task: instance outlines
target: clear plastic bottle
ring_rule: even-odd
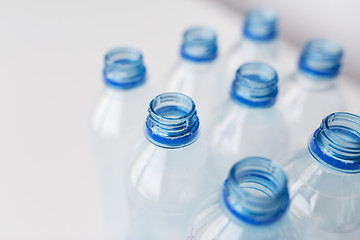
[[[151,99],[146,74],[146,69],[143,62],[142,54],[137,49],[131,48],[114,48],[105,55],[104,77],[105,87],[97,100],[91,120],[91,126],[95,157],[97,162],[102,182],[103,194],[109,227],[109,239],[119,239],[128,229],[128,218],[123,175],[118,173],[123,172],[125,158],[128,153],[142,133],[141,130],[148,103]]]
[[[292,150],[297,150],[303,146],[307,141],[309,136],[316,128],[319,122],[325,116],[333,112],[345,110],[345,105],[338,83],[338,76],[340,72],[343,53],[342,47],[333,41],[318,39],[309,41],[305,46],[300,57],[298,64],[298,71],[281,83],[280,88],[279,101],[278,105],[284,116],[289,126],[291,147]]]
[[[249,157],[240,161],[233,166],[220,192],[207,199],[204,203],[197,211],[192,218],[188,240],[258,240],[299,239],[299,231],[289,215],[287,210],[289,206],[289,198],[286,175],[280,165],[268,159],[259,157]]]
[[[137,239],[157,240],[182,239],[186,238],[186,228],[196,203],[207,197],[211,192],[213,185],[209,185],[212,181],[207,161],[208,155],[208,147],[199,137],[199,120],[194,102],[187,96],[180,93],[164,93],[154,98],[151,102],[149,108],[149,114],[146,120],[145,129],[145,137],[134,151],[130,160],[129,167],[126,174],[128,194]]]
[[[278,31],[277,28],[277,24],[278,18],[276,13],[270,9],[253,9],[246,13],[243,29],[243,38],[238,40],[225,56],[224,63],[226,67],[227,80],[231,81],[234,73],[238,68],[242,64],[255,61],[264,62],[270,65],[276,69],[280,77],[280,78],[289,73],[292,68],[291,61],[289,58],[289,54],[285,54],[285,50],[282,48],[283,44],[279,44],[277,36]]]
[[[356,240],[360,239],[360,122],[360,117],[349,113],[342,112],[338,112],[329,115],[324,118],[320,126],[314,133],[309,142],[308,148],[298,152],[285,168],[285,170],[289,175],[289,186],[292,204],[290,210],[293,215],[307,226],[303,232],[305,239],[317,239],[338,240],[343,239]]]
[[[224,76],[224,72],[217,60],[218,54],[217,39],[215,31],[209,28],[201,27],[195,27],[187,30],[183,36],[183,41],[180,52],[181,58],[170,71],[165,79],[167,91],[174,92],[179,92],[188,95],[196,102],[199,115],[203,122],[201,123],[206,125],[214,107],[222,100],[225,99],[227,86],[225,85]]]
[[[269,158],[281,163],[287,152],[288,135],[285,121],[275,105],[278,91],[277,84],[278,80],[276,71],[271,67],[264,63],[248,63],[243,65],[238,69],[231,89],[230,98],[221,105],[213,120],[209,131],[211,135],[210,137],[212,154],[211,158],[217,170],[215,174],[219,176],[220,180],[225,178],[229,168],[240,158],[256,155]]]

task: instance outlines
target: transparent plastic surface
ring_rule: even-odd
[[[360,117],[345,113],[336,113],[330,115],[324,119],[322,124],[310,140],[308,149],[300,150],[290,161],[285,167],[286,172],[289,173],[289,181],[291,200],[290,213],[305,225],[303,232],[305,239],[329,239],[333,240],[348,239],[356,240],[360,238],[360,163]]]
[[[208,147],[199,134],[199,120],[196,114],[195,106],[191,99],[184,95],[177,93],[166,93],[158,96],[151,101],[145,128],[145,135],[132,155],[129,160],[129,167],[126,173],[128,195],[136,239],[162,240],[173,239],[184,239],[186,235],[186,228],[196,204],[208,196],[215,187],[212,181],[210,166],[207,161],[208,157]]]
[[[219,108],[220,109],[216,114],[210,127],[211,154],[211,158],[217,170],[216,174],[221,180],[225,177],[228,170],[235,162],[242,158],[255,155],[270,158],[281,163],[284,157],[287,153],[288,135],[286,124],[281,114],[276,108],[277,80],[276,73],[270,66],[260,63],[248,63],[239,68],[231,92],[231,98],[224,102]]]
[[[284,53],[283,44],[277,40],[277,14],[269,9],[255,9],[248,12],[245,19],[245,23],[243,27],[243,37],[230,48],[224,59],[223,63],[226,68],[226,77],[229,81],[233,81],[233,75],[239,66],[245,63],[257,61],[267,63],[276,69],[280,77],[280,79],[291,71],[292,65],[288,58]]]
[[[188,236],[188,240],[226,240],[230,239],[234,240],[283,239],[300,239],[300,230],[287,211],[289,199],[285,174],[278,164],[274,163],[267,159],[256,157],[250,157],[238,162],[232,169],[220,192],[207,199],[195,213],[192,219]]]
[[[110,239],[128,238],[129,224],[129,217],[124,182],[122,173],[125,165],[125,160],[129,150],[133,148],[136,142],[142,133],[143,120],[146,115],[146,110],[151,97],[151,90],[149,86],[146,82],[145,69],[143,65],[141,54],[135,49],[121,48],[111,50],[105,57],[105,64],[104,75],[105,87],[98,97],[91,118],[91,129],[95,156],[102,184],[104,207],[109,228],[108,237]]]
[[[196,103],[203,126],[207,124],[213,110],[226,96],[229,83],[225,84],[224,77],[225,72],[223,70],[217,59],[217,50],[216,35],[213,30],[205,28],[191,28],[184,33],[184,38],[181,50],[181,60],[175,64],[167,75],[165,79],[166,90],[173,92],[181,92],[193,98]]]
[[[291,147],[292,150],[297,150],[303,146],[307,142],[310,135],[316,128],[323,117],[333,112],[346,110],[346,108],[342,94],[338,84],[341,80],[338,76],[341,64],[342,50],[340,46],[336,45],[328,40],[315,40],[309,42],[305,47],[299,61],[299,70],[283,81],[280,85],[280,90],[278,106],[282,112],[289,126]]]

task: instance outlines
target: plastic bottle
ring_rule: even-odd
[[[243,29],[243,38],[238,40],[225,56],[224,63],[226,67],[226,71],[227,79],[232,80],[233,74],[239,66],[245,63],[257,61],[266,63],[275,68],[281,78],[285,75],[289,74],[292,68],[291,61],[291,55],[287,54],[284,48],[284,44],[279,42],[277,26],[278,16],[272,9],[253,9],[246,13]]]
[[[268,159],[259,157],[251,157],[241,160],[232,167],[228,177],[225,181],[222,188],[218,193],[206,200],[192,218],[188,240],[258,240],[299,239],[299,232],[287,211],[289,204],[289,198],[286,175],[280,165]]]
[[[278,91],[277,84],[278,80],[276,71],[271,67],[264,63],[248,63],[243,65],[236,71],[236,75],[230,93],[229,99],[219,106],[209,131],[211,132],[210,137],[212,154],[211,158],[218,171],[214,174],[219,176],[220,180],[225,178],[228,170],[238,159],[255,155],[270,158],[281,163],[287,152],[287,128],[284,120],[281,114],[276,107],[276,100]]]
[[[308,140],[309,135],[315,130],[319,121],[325,116],[333,112],[345,110],[345,105],[338,83],[338,75],[340,74],[343,51],[341,47],[336,43],[332,41],[319,39],[309,41],[305,46],[300,57],[298,64],[298,71],[282,82],[278,105],[284,116],[289,126],[291,147],[292,150],[297,150],[303,146]]]
[[[218,57],[218,52],[217,39],[215,31],[209,28],[201,27],[194,27],[187,30],[184,34],[180,52],[181,56],[181,60],[175,64],[166,77],[166,90],[172,92],[179,92],[188,95],[196,102],[199,113],[199,117],[203,120],[202,124],[206,125],[214,107],[225,98],[227,86],[224,80],[224,73],[217,59]]]
[[[289,164],[284,167],[289,176],[289,186],[292,204],[290,210],[292,215],[297,218],[307,226],[303,232],[305,239],[324,239],[335,240],[346,239],[357,240],[360,236],[360,125],[360,117],[349,113],[342,112],[338,112],[329,115],[324,118],[320,126],[314,133],[308,144],[308,148],[300,151],[290,160]]]
[[[144,137],[137,149],[133,151],[128,170],[126,171],[127,187],[132,216],[137,239],[157,240],[182,239],[186,238],[186,228],[196,204],[210,194],[213,185],[209,185],[212,181],[207,161],[208,155],[208,148],[201,139],[199,128],[200,124],[195,105],[191,98],[180,93],[164,93],[154,98],[151,102],[149,108],[149,114],[146,120]]]
[[[149,97],[151,93],[147,82],[146,69],[144,65],[142,55],[138,49],[123,47],[113,49],[105,55],[105,63],[103,75],[105,86],[96,103],[91,121],[91,125],[95,156],[102,182],[103,194],[107,220],[109,225],[109,239],[120,239],[130,227],[128,225],[129,219],[127,212],[127,206],[123,176],[122,174],[125,163],[126,156],[141,134],[141,130],[147,105],[151,98]]]

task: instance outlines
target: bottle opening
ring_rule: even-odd
[[[143,62],[142,54],[137,49],[131,48],[115,48],[108,52],[105,56],[104,79],[106,84],[112,87],[122,89],[128,89],[136,87],[142,85],[146,80],[146,69]]]
[[[183,38],[183,43],[181,47],[181,55],[184,59],[196,62],[206,62],[211,61],[217,58],[217,40],[215,31],[211,29],[203,27],[195,27],[189,29],[184,33]]]
[[[181,93],[163,93],[154,98],[150,103],[149,110],[149,114],[146,121],[146,136],[148,140],[158,146],[166,148],[175,148],[184,147],[189,145],[196,141],[199,135],[199,121],[195,105],[191,98]]]
[[[277,35],[277,14],[273,10],[269,9],[255,9],[247,12],[244,25],[243,32],[244,36],[249,39],[257,41],[271,41],[275,39]]]
[[[307,74],[322,78],[332,78],[337,76],[340,72],[343,53],[342,47],[337,43],[330,40],[322,39],[316,39],[310,41],[306,44],[300,57],[298,65],[300,70]]]
[[[287,180],[286,175],[280,165],[268,159],[260,157],[250,157],[242,160],[235,164],[230,171],[229,176],[224,185],[223,196],[225,205],[231,214],[232,214],[237,218],[251,224],[267,224],[272,223],[281,218],[288,208],[289,200],[289,196],[287,186]]]
[[[273,68],[268,65],[264,63],[248,63],[241,66],[236,72],[235,79],[233,82],[230,94],[233,99],[238,102],[247,105],[251,107],[257,107],[259,108],[270,107],[275,104],[276,99],[278,91],[277,85],[278,81],[277,73]]]
[[[360,173],[360,117],[350,113],[342,112],[338,112],[329,115],[324,118],[319,128],[315,132],[309,144],[309,151],[315,159],[326,166],[338,171],[346,173]]]

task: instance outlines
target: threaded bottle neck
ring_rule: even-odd
[[[217,45],[217,39],[215,31],[209,28],[201,27],[195,27],[189,29],[184,33],[183,37],[183,41],[180,52],[182,57],[187,60],[195,62],[207,62],[215,60],[217,57],[218,48]]]
[[[324,165],[337,171],[348,173],[360,173],[360,117],[353,114],[342,112],[338,112],[329,115],[323,119],[321,125],[315,132],[309,143],[309,151],[315,159]]]
[[[133,48],[122,47],[113,49],[105,55],[104,78],[105,83],[109,86],[114,88],[121,89],[131,89],[139,86],[145,83],[146,79],[146,69],[143,62],[143,58],[141,53],[137,49]]]
[[[327,79],[335,77],[340,73],[342,57],[343,57],[343,52],[342,47],[338,44],[330,40],[322,39],[316,39],[308,42],[303,49],[298,64],[299,69],[306,74],[314,76],[318,78]]]
[[[146,128],[145,135],[149,141],[158,146],[165,148],[178,148],[187,146],[196,141],[199,135],[199,121],[195,105],[191,98],[181,93],[163,93],[154,98],[150,103],[149,110],[149,114],[146,120]]]
[[[277,14],[270,9],[254,9],[246,13],[245,23],[243,29],[243,36],[251,40],[266,42],[276,39],[277,33]]]
[[[242,104],[244,104],[250,107],[261,108],[269,107],[275,104],[278,91],[277,85],[278,79],[276,71],[271,67],[264,63],[248,63],[241,66],[236,72],[235,79],[233,82],[230,94],[233,100]]]
[[[289,195],[287,185],[287,179],[285,174],[280,165],[268,159],[260,157],[249,157],[240,161],[233,166],[231,170],[228,178],[225,182],[223,190],[223,200],[225,206],[233,216],[240,220],[253,225],[268,224],[275,222],[281,218],[287,210],[289,203]]]

